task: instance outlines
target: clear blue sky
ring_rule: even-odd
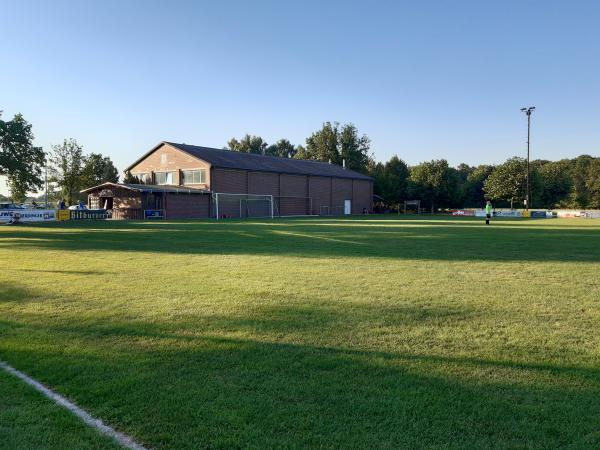
[[[535,104],[532,147],[534,158],[558,159],[582,154],[600,155],[600,3],[593,1],[391,1],[387,2],[263,1],[150,2],[122,1],[0,1],[2,56],[0,60],[0,107],[6,119],[19,111],[33,124],[37,144],[49,150],[51,145],[73,136],[87,151],[109,154],[120,169],[163,139],[221,148],[229,138],[252,132],[272,142],[285,136],[298,145],[324,121],[352,122],[372,139],[372,152],[382,162],[395,153],[412,165],[423,160],[446,158],[451,164],[497,162],[525,151],[526,120],[518,108]]]

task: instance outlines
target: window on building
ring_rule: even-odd
[[[183,173],[183,184],[202,184],[206,183],[206,169],[199,169],[197,170],[185,170],[181,173]]]
[[[172,185],[173,183],[173,172],[155,172],[155,181],[157,185]]]
[[[140,183],[145,184],[152,184],[152,178],[151,173],[134,173],[136,174],[132,174],[140,180]]]

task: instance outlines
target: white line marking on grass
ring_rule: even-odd
[[[124,447],[133,450],[148,450],[136,442],[130,437],[113,429],[109,426],[104,424],[100,419],[96,419],[87,412],[68,400],[62,396],[54,392],[35,380],[4,362],[0,360],[0,368],[22,380],[59,405],[65,408],[81,419],[89,426],[95,429],[101,433],[112,438]]]

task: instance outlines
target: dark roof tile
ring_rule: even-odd
[[[337,165],[317,161],[303,160],[245,153],[169,142],[165,143],[205,161],[218,168],[236,169],[273,172],[292,174],[371,180],[370,177]]]

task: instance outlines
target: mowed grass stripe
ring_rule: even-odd
[[[480,220],[423,218],[375,218],[200,222],[95,222],[0,228],[1,275],[0,300],[0,357],[72,399],[102,419],[155,448],[306,447],[409,448],[588,448],[600,445],[596,424],[600,421],[599,308],[600,223],[590,220],[500,220],[485,228]]]

